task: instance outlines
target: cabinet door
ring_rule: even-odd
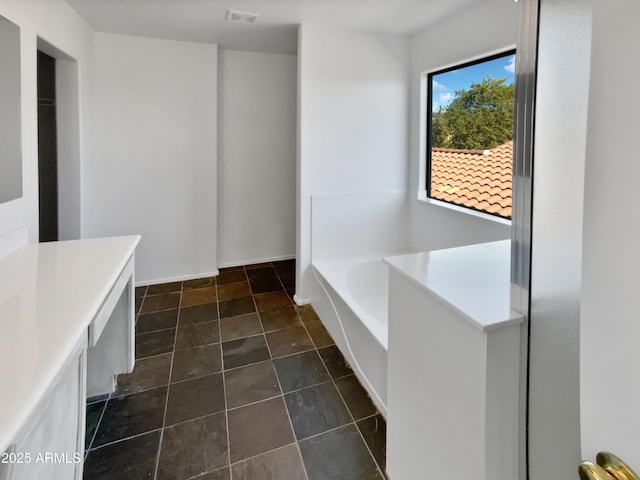
[[[32,480],[36,479],[61,480],[81,480],[83,468],[85,420],[85,387],[86,341],[85,337],[56,379],[54,383],[33,413],[19,436],[10,448],[3,455],[5,463],[0,464],[0,480]]]

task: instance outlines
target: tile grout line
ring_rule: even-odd
[[[308,474],[301,452],[291,417],[285,401],[284,394],[278,374],[273,361],[274,361],[269,343],[266,340],[266,332],[265,335],[265,340],[276,378],[280,392],[281,392],[282,402],[286,412],[294,442],[299,458],[300,459],[306,480],[310,480]],[[252,293],[252,299],[257,312],[257,304],[255,300],[255,294],[253,294],[253,289],[251,289]],[[277,277],[282,286],[282,284],[277,273],[270,262],[269,264],[276,274]],[[262,325],[262,321],[260,317],[261,326]],[[264,454],[269,452],[264,452],[260,454]]]
[[[353,422],[355,428],[363,443],[374,463],[378,472],[382,475],[382,479],[386,479],[386,476],[382,470],[371,450],[362,433],[358,427],[357,422],[350,409],[341,392],[336,383],[337,379],[332,376],[328,369],[324,360],[320,354],[317,347],[316,343],[313,338],[310,334],[307,327],[306,323],[300,319],[307,334],[313,343],[316,351],[329,375],[330,380],[338,393],[349,415]],[[284,289],[284,287],[279,276],[278,277]],[[343,376],[339,378],[344,378]]]
[[[226,371],[224,361],[222,334],[222,323],[220,313],[220,303],[218,295],[218,278],[215,279],[216,295],[216,304],[218,320],[218,328],[220,340],[220,351],[221,371],[223,386],[224,409],[226,434],[227,452],[227,466],[230,478],[232,477],[231,464],[231,451],[229,425],[229,419],[226,386],[226,377],[225,373]]]
[[[386,478],[385,474],[382,470],[375,457],[358,426],[357,421],[353,415],[342,394],[342,393],[335,382],[335,379],[332,378],[335,387],[345,406],[346,407],[350,417],[352,418],[354,426],[365,447],[369,453],[377,470],[382,476],[382,480]]]
[[[180,315],[182,307],[181,304],[182,302],[183,282],[181,282],[180,296],[178,304],[178,318],[176,324],[173,348],[171,354],[171,363],[169,371],[169,377],[167,387],[162,425],[160,432],[160,435],[158,449],[156,456],[156,463],[154,471],[153,478],[155,480],[157,479],[161,453],[162,453],[162,447],[165,428],[171,382],[173,367],[175,356],[175,352],[178,334],[178,329],[180,322]]]
[[[163,429],[161,428],[154,429],[135,434],[127,437],[115,440],[104,444],[92,449],[93,452],[98,451],[106,447],[110,446],[144,436],[151,433],[159,432]]]
[[[295,442],[297,452],[303,468],[304,474],[306,479],[309,480],[309,474],[305,463],[302,454],[297,436],[294,428],[292,419],[286,401],[284,392],[282,388],[280,379],[276,368],[274,363],[274,368],[279,387],[282,393],[283,402],[287,415],[291,429]],[[277,271],[276,272],[274,268],[278,280],[283,288],[284,290],[284,286]],[[267,346],[269,349],[270,355],[271,357],[271,351],[269,346],[267,342]]]
[[[91,450],[94,442],[108,405],[113,396],[113,392],[108,394],[100,416],[97,423],[96,422],[96,427],[88,446],[85,450],[84,456],[85,463]],[[135,327],[137,323],[143,303],[146,298],[146,294],[148,290],[148,285],[144,291],[143,296],[142,294],[140,305],[134,315],[134,342],[135,340]],[[136,299],[135,292],[135,287],[134,290],[134,308]],[[117,388],[117,376],[116,378],[116,390]]]
[[[386,473],[382,471],[382,469],[365,439],[357,424],[357,422],[350,409],[341,392],[337,386],[336,382],[339,378],[334,378],[329,371],[324,360],[320,354],[318,347],[315,341],[309,332],[307,325],[300,316],[301,322],[307,334],[311,340],[314,346],[316,351],[329,375],[329,377],[334,386],[343,402],[344,405],[349,415],[353,421],[354,426],[371,457],[378,471],[382,476],[383,480],[387,478]],[[276,272],[279,280],[283,288],[284,286],[277,271]],[[376,414],[378,413],[376,408]],[[355,378],[357,379],[357,375]],[[346,376],[340,378],[346,377]]]
[[[338,378],[333,377],[330,372],[328,372],[330,378],[348,413],[350,417],[353,421],[354,426],[365,447],[369,453],[375,465],[377,470],[382,476],[382,480],[386,479],[386,474],[382,470],[371,450],[362,433],[358,427],[357,421],[353,415],[349,406],[345,400],[343,395],[337,385],[336,380],[347,377],[348,375],[342,376]],[[318,350],[317,352],[321,359],[327,371],[328,369],[324,360],[320,355]],[[307,325],[303,323],[304,327],[307,332],[307,334],[311,337],[307,329]],[[344,357],[337,346],[335,345],[339,352]],[[358,381],[357,376],[353,373],[352,373]],[[346,357],[344,360],[346,361]],[[376,412],[377,414],[377,407]]]
[[[92,449],[93,443],[94,441],[103,418],[106,411],[107,406],[111,398],[111,394],[106,400],[104,405],[100,416],[97,423],[96,422],[96,427],[88,446],[86,449],[84,457],[85,462],[89,454]],[[86,431],[85,434],[86,436]]]

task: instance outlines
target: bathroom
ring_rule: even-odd
[[[522,338],[518,399],[518,475],[522,478],[572,478],[581,459],[593,459],[598,450],[609,449],[637,466],[640,461],[631,439],[638,386],[633,380],[633,342],[638,327],[632,325],[634,270],[640,267],[631,252],[639,235],[632,196],[636,164],[622,146],[633,134],[635,99],[610,90],[619,78],[637,80],[640,72],[629,60],[639,39],[631,22],[638,10],[622,0],[596,6],[587,1],[540,2],[540,17],[531,13],[535,2],[506,0],[431,2],[423,9],[413,1],[373,10],[363,19],[361,1],[345,11],[326,9],[308,21],[293,7],[288,17],[274,5],[238,4],[237,9],[264,13],[255,25],[222,26],[219,37],[202,22],[184,28],[187,5],[113,11],[100,1],[0,0],[0,15],[19,27],[20,57],[21,192],[0,206],[0,236],[4,252],[22,241],[39,242],[38,173],[37,50],[57,58],[60,241],[141,234],[135,257],[135,286],[142,287],[211,278],[225,270],[230,277],[238,266],[268,263],[294,308],[314,308],[380,412],[387,415],[383,392],[367,384],[341,335],[345,326],[330,321],[328,266],[333,260],[424,252],[512,239],[517,246],[511,259],[511,308],[528,313]],[[535,152],[535,170],[518,172],[524,181],[513,188],[521,209],[510,222],[443,206],[425,199],[425,73],[517,47],[524,65],[537,66],[536,92],[526,91],[524,105],[535,110],[535,130],[523,120],[518,155]],[[603,378],[630,390],[624,399],[610,399],[598,392]],[[616,349],[605,343],[609,364],[586,353],[598,349],[608,332],[617,330]],[[596,421],[603,407],[625,427],[622,433]],[[538,58],[526,58],[531,52],[533,24],[539,28]],[[531,176],[536,189],[528,218],[525,207]],[[245,267],[246,284],[271,282],[266,279],[253,280]],[[232,6],[211,5],[220,17]],[[372,276],[366,270],[356,283],[363,286]],[[373,268],[384,275],[389,269],[380,261]],[[386,372],[379,366],[377,383],[386,381]],[[372,282],[371,288],[384,290],[387,284]],[[605,208],[613,197],[619,199],[615,208]],[[389,467],[389,477],[403,479]]]

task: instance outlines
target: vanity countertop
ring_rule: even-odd
[[[456,311],[471,324],[481,331],[486,332],[499,327],[521,323],[524,316],[510,308],[510,240],[499,241],[384,258],[384,262],[393,270]]]
[[[0,453],[5,450],[52,383],[82,337],[132,255],[139,240],[139,236],[118,237],[34,244],[24,246],[0,260],[0,380],[1,384],[0,407]]]

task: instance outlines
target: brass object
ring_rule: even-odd
[[[611,476],[601,467],[591,462],[585,461],[580,464],[578,469],[580,480],[613,480]]]
[[[640,477],[623,461],[612,453],[606,452],[598,452],[596,459],[596,463],[603,469],[615,480],[640,480]]]

